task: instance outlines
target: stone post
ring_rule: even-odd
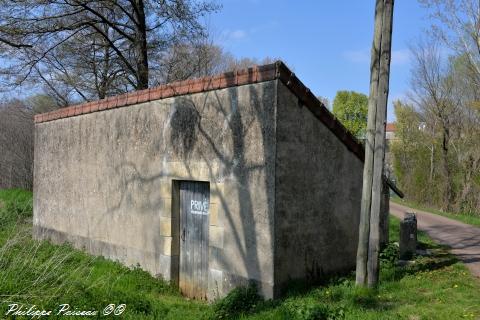
[[[402,260],[407,260],[411,259],[416,252],[417,236],[417,221],[415,213],[406,213],[404,217],[403,221],[400,222],[400,244],[399,242],[400,258]]]

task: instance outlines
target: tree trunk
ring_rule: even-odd
[[[101,78],[99,94],[99,99],[104,99],[107,95],[109,84],[109,70],[111,69],[110,62],[110,49],[107,45],[104,48],[104,56],[103,61],[104,63]]]
[[[448,126],[443,125],[443,133],[442,150],[444,171],[446,182],[444,197],[444,207],[448,213],[452,210],[453,197],[452,180],[451,173],[449,163],[448,164],[449,146],[450,134]]]
[[[136,32],[135,52],[137,75],[136,74],[137,82],[137,90],[144,89],[148,88],[149,72],[147,49],[147,45],[146,22],[144,4],[143,0],[134,0],[135,8],[135,15],[137,19]]]
[[[434,148],[434,144],[432,143],[430,150],[430,162],[429,179],[429,180],[430,185],[433,181],[434,167],[434,153],[435,149]]]

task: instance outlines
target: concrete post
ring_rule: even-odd
[[[407,260],[412,258],[416,251],[417,237],[417,221],[416,217],[414,213],[406,213],[403,220],[400,224],[400,244],[399,242],[400,249],[400,260]]]

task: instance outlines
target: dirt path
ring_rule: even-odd
[[[464,262],[474,276],[480,278],[480,228],[459,222],[445,217],[414,209],[391,202],[390,203],[390,213],[398,218],[403,219],[404,213],[408,211],[416,213],[419,229],[426,232],[430,237],[441,244],[447,245],[452,248],[451,252]]]

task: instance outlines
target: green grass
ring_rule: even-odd
[[[262,301],[250,290],[239,290],[212,305],[182,298],[174,287],[159,279],[154,278],[139,269],[129,269],[117,263],[98,257],[93,257],[66,245],[57,246],[45,241],[39,242],[31,239],[31,193],[19,190],[0,191],[0,314],[3,318],[9,303],[36,305],[41,309],[56,310],[60,303],[68,303],[74,308],[86,310],[102,310],[107,305],[124,303],[128,306],[121,319],[227,319],[235,317],[242,319],[420,319],[480,319],[479,291],[480,285],[468,272],[464,266],[448,253],[445,247],[435,244],[423,233],[419,234],[420,246],[430,251],[430,256],[416,258],[414,263],[405,267],[395,265],[395,258],[398,248],[392,243],[382,255],[381,283],[377,291],[355,288],[353,274],[341,278],[331,279],[326,286],[310,288],[294,285],[285,298],[274,301]],[[391,240],[398,241],[399,220],[391,218]]]
[[[444,212],[440,210],[435,209],[426,207],[420,204],[395,197],[391,197],[391,201],[395,203],[410,207],[414,209],[420,210],[439,215],[459,221],[468,224],[480,227],[480,216],[473,215],[469,214],[455,213]]]
[[[64,303],[81,310],[102,310],[109,304],[126,304],[127,308],[121,319],[197,319],[206,318],[211,312],[210,307],[203,303],[185,300],[176,290],[164,281],[152,277],[147,273],[137,268],[131,269],[100,257],[93,257],[66,245],[57,246],[45,241],[39,242],[32,239],[31,234],[32,206],[32,193],[19,190],[0,190],[0,302],[0,318],[2,318],[11,303],[30,305],[36,305],[46,310],[58,310],[58,305]]]

